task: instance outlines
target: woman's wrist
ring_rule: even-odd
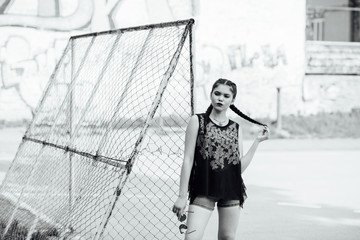
[[[186,198],[187,197],[186,194],[179,194],[178,197],[181,198]]]

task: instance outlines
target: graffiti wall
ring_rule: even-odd
[[[104,2],[101,6],[108,7],[109,14],[100,15],[95,8],[98,3],[100,6],[102,1],[96,1],[80,0],[76,1],[66,0],[30,0],[25,2],[18,0],[9,0],[5,1],[0,1],[0,121],[19,121],[28,120],[32,118],[38,102],[54,69],[56,64],[61,56],[70,36],[86,32],[92,31],[92,29],[100,29],[99,25],[103,25],[107,29],[113,23],[110,12],[118,7],[118,3],[113,1],[107,4]]]
[[[235,103],[245,112],[254,116],[265,116],[274,117],[276,113],[276,89],[281,86],[284,101],[292,103],[283,107],[285,113],[301,112],[301,84],[304,73],[305,0],[256,1],[218,0],[185,0],[181,1],[169,0],[95,0],[30,0],[25,2],[20,0],[0,0],[0,121],[19,121],[31,119],[35,109],[50,76],[70,36],[90,32],[190,18],[195,18],[196,104],[196,111],[204,111],[209,103],[209,93],[212,83],[220,77],[230,79],[237,83],[239,94]]]
[[[301,109],[301,84],[304,73],[304,33],[305,11],[305,1],[237,1],[233,0],[226,6],[218,1],[210,1],[211,4],[202,5],[199,10],[201,18],[196,34],[197,46],[197,93],[199,105],[199,109],[204,109],[208,105],[210,88],[213,81],[220,77],[228,78],[237,83],[239,94],[235,102],[242,110],[250,115],[275,118],[277,105],[276,101],[277,88],[282,87],[283,101],[292,103],[292,108],[285,104],[283,111],[287,113],[295,113]]]
[[[67,36],[50,37],[53,33],[46,31],[25,30],[17,28],[7,30],[7,34],[1,34],[0,43],[0,119],[5,120],[17,120],[28,119],[32,117],[38,101],[54,68],[57,61],[61,55],[64,47],[67,42]],[[41,39],[41,45],[37,42]],[[0,31],[5,31],[4,27]]]

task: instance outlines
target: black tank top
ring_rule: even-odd
[[[189,196],[191,204],[196,196],[200,195],[218,199],[229,200],[240,200],[241,207],[246,197],[246,189],[241,176],[241,168],[238,136],[239,128],[239,124],[229,119],[227,126],[220,126],[215,124],[209,117],[204,114],[197,114],[199,121],[199,127],[194,156],[194,162],[190,178],[189,187]]]

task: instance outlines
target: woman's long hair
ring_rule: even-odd
[[[213,84],[212,88],[211,93],[213,92],[215,88],[222,84],[225,85],[229,86],[234,98],[234,100],[237,94],[237,89],[236,84],[229,80],[220,78]],[[245,114],[240,111],[235,105],[231,104],[230,107],[231,110],[244,119],[252,123],[266,127],[268,125],[259,122],[251,118]],[[214,105],[210,104],[205,113],[208,118],[213,108],[213,106]]]

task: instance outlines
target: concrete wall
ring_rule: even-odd
[[[307,75],[304,80],[304,114],[315,114],[319,112],[349,112],[353,109],[357,108],[358,110],[360,107],[360,97],[359,93],[360,87],[360,76],[345,75],[341,76],[331,75]]]
[[[305,0],[253,1],[223,0],[192,0],[176,1],[154,0],[144,1],[138,0],[111,1],[99,0],[94,2],[82,0],[75,1],[61,0],[56,16],[46,26],[36,11],[45,11],[39,4],[45,1],[32,0],[32,7],[27,8],[20,0],[14,0],[9,12],[0,16],[0,56],[0,120],[12,121],[31,118],[38,101],[70,35],[96,31],[190,18],[195,18],[196,82],[196,112],[204,111],[209,104],[209,93],[212,83],[220,77],[230,79],[237,83],[239,90],[236,105],[251,116],[276,118],[276,88],[281,86],[283,114],[298,113],[306,114],[309,106],[315,111],[323,111],[316,104],[309,102],[304,90],[308,79],[304,79],[305,67],[305,31],[306,5]],[[36,21],[22,21],[22,27],[12,26],[24,17],[13,18],[9,15],[24,15],[28,8]],[[313,93],[311,99],[322,96]],[[34,25],[25,29],[30,23]],[[74,27],[71,31],[64,29]],[[68,24],[76,22],[76,26]]]
[[[360,43],[332,42],[316,42],[308,41],[306,44],[306,75],[304,79],[304,113],[309,114],[309,113],[343,111],[349,112],[354,108],[360,108],[360,61],[359,57],[360,51]]]
[[[200,6],[198,25],[196,32],[197,86],[198,106],[199,112],[209,105],[209,94],[211,85],[217,78],[222,77],[231,79],[238,85],[239,93],[235,104],[245,112],[253,116],[268,116],[274,118],[276,113],[276,87],[284,87],[284,102],[293,101],[293,105],[301,102],[300,88],[304,71],[305,1],[244,1],[228,0],[228,6],[219,1],[212,0]],[[284,112],[296,112],[296,110],[284,105]]]
[[[306,74],[323,74],[352,75],[356,75],[360,74],[360,42],[337,42],[315,41],[306,41],[306,68],[305,70]]]

